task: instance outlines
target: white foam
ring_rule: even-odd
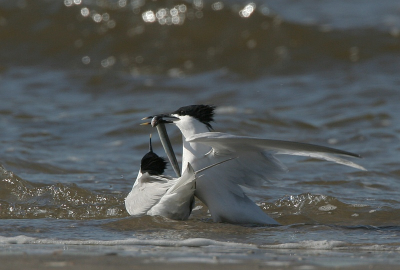
[[[303,241],[296,243],[287,243],[272,245],[262,245],[261,247],[265,248],[276,249],[310,249],[327,250],[334,249],[340,247],[342,247],[346,245],[346,243],[342,241],[330,241],[326,240],[318,241],[309,240],[307,241]]]
[[[124,245],[143,245],[171,247],[193,247],[216,246],[223,246],[233,248],[237,247],[240,248],[258,248],[254,245],[250,244],[245,244],[226,242],[219,241],[203,238],[196,238],[181,240],[167,240],[163,239],[149,240],[143,240],[134,238],[130,238],[121,240],[70,240],[48,239],[34,238],[21,235],[20,236],[10,237],[6,237],[0,236],[0,244],[46,244],[69,245],[101,245],[105,246]]]
[[[332,211],[336,209],[337,209],[337,207],[333,205],[329,204],[322,206],[318,208],[320,211]]]
[[[216,247],[219,249],[229,250],[233,252],[235,250],[255,250],[260,248],[267,249],[280,249],[284,250],[291,249],[316,250],[347,250],[358,251],[400,251],[400,243],[388,246],[389,245],[366,244],[364,245],[348,243],[343,241],[323,240],[319,241],[309,240],[305,241],[277,244],[256,245],[233,242],[226,242],[203,238],[194,238],[182,240],[153,239],[149,240],[144,240],[135,238],[131,238],[119,240],[68,240],[44,238],[37,238],[22,235],[9,237],[0,236],[0,245],[59,245],[82,246],[124,246],[131,250],[141,249],[141,246],[158,247],[174,247],[178,248],[193,247]]]
[[[400,251],[400,243],[393,245],[386,245],[366,244],[362,245],[349,243],[342,241],[330,241],[326,240],[318,241],[308,240],[310,241],[303,241],[296,243],[287,243],[271,245],[261,245],[260,248],[275,249],[288,249],[321,250],[337,250],[366,251]]]
[[[26,244],[31,243],[31,242],[36,240],[36,238],[26,236],[22,235],[19,236],[9,237],[0,236],[0,244]]]

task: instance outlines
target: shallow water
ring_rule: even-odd
[[[2,252],[39,249],[46,251],[48,246],[86,244],[98,253],[112,250],[104,241],[140,240],[154,248],[164,245],[154,241],[167,240],[171,243],[198,238],[214,241],[252,244],[251,249],[283,249],[374,250],[398,252],[400,248],[400,170],[399,153],[400,49],[400,7],[397,1],[363,2],[336,1],[334,5],[310,1],[282,1],[278,3],[143,1],[67,1],[55,3],[44,1],[0,2],[0,83],[0,165],[0,207]],[[139,125],[141,118],[150,114],[173,111],[181,106],[201,103],[218,105],[214,130],[236,134],[299,141],[326,145],[361,154],[365,158],[355,161],[367,168],[366,172],[308,158],[279,157],[290,169],[281,179],[251,192],[252,198],[270,215],[284,226],[271,228],[212,223],[205,207],[199,202],[190,220],[183,222],[173,222],[157,217],[129,218],[125,210],[123,200],[132,187],[141,157],[146,153],[150,128]],[[172,127],[167,127],[179,158],[181,153],[179,132]],[[164,151],[155,136],[153,149],[160,154]],[[176,251],[183,257],[191,252],[182,247]],[[145,243],[132,241],[127,246],[140,246]],[[213,242],[221,251],[226,245]]]

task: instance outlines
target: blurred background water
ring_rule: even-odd
[[[180,240],[197,237],[279,247],[283,244],[305,241],[342,241],[340,245],[400,249],[400,197],[399,94],[400,78],[400,3],[395,0],[314,1],[223,1],[69,0],[59,1],[41,0],[31,1],[0,1],[0,199],[1,235],[8,244],[18,235],[43,239],[86,239],[111,240],[128,238]],[[333,164],[305,158],[280,157],[290,171],[279,180],[251,192],[252,198],[269,214],[285,226],[276,228],[252,227],[212,223],[205,207],[199,201],[190,221],[172,222],[156,217],[128,218],[123,201],[133,185],[142,156],[147,152],[149,133],[156,131],[139,125],[142,117],[155,113],[171,112],[182,106],[201,103],[218,105],[214,130],[242,135],[300,141],[330,146],[360,154],[365,158],[356,161],[369,170],[364,172]],[[176,128],[168,127],[176,152],[181,157],[180,134]],[[164,154],[156,136],[153,142],[157,153]]]

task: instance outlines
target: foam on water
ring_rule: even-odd
[[[130,257],[134,257],[136,263],[150,264],[154,263],[225,264],[244,264],[255,263],[260,266],[275,267],[289,267],[294,266],[298,269],[315,269],[319,267],[338,267],[359,266],[363,268],[372,265],[400,265],[400,243],[389,245],[366,244],[358,245],[343,241],[325,240],[312,240],[264,245],[246,244],[235,242],[220,241],[204,238],[191,238],[183,240],[141,239],[131,238],[116,240],[67,240],[31,237],[23,235],[10,237],[0,236],[0,256],[25,254],[32,255],[51,255],[51,261],[64,255],[83,256],[88,255],[92,256],[107,255]]]
[[[96,255],[107,254],[127,256],[134,256],[138,258],[147,258],[147,262],[168,262],[191,263],[239,263],[248,259],[245,254],[259,252],[256,245],[219,241],[203,238],[196,238],[181,240],[143,240],[131,238],[120,240],[112,240],[108,241],[100,240],[65,240],[42,238],[37,238],[20,235],[13,237],[0,237],[0,255],[25,253],[28,254],[58,254],[60,253],[74,255]]]
[[[348,245],[348,244],[342,241],[330,241],[326,240],[316,241],[308,240],[310,241],[302,241],[298,243],[288,243],[273,245],[262,245],[263,248],[284,249],[309,249],[326,250],[330,250],[338,247],[342,247]]]
[[[172,247],[194,247],[217,246],[233,248],[256,248],[255,245],[239,243],[235,243],[218,241],[204,238],[196,238],[181,240],[170,240],[158,239],[146,240],[131,238],[120,240],[62,240],[56,239],[36,238],[22,235],[18,235],[20,236],[8,237],[0,236],[0,244],[44,244],[67,245],[101,245],[105,246],[126,245],[130,245]]]
[[[325,240],[311,240],[296,242],[260,245],[244,243],[220,241],[204,238],[191,238],[183,240],[149,239],[149,240],[133,238],[114,240],[97,240],[93,239],[87,240],[68,240],[45,238],[39,238],[22,235],[8,237],[4,236],[0,236],[0,244],[3,245],[3,252],[5,245],[36,245],[40,250],[40,245],[53,245],[57,246],[61,245],[76,246],[121,246],[119,247],[128,246],[171,247],[177,248],[194,247],[217,247],[223,250],[231,250],[240,249],[253,250],[260,249],[293,250],[297,249],[304,250],[346,250],[361,251],[365,250],[376,251],[400,251],[400,242],[392,243],[389,245],[381,245],[365,243],[366,244],[357,244],[343,241]]]

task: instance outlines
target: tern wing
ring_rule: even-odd
[[[173,193],[177,193],[181,190],[185,188],[185,186],[190,186],[189,188],[194,194],[195,187],[194,182],[195,184],[196,177],[195,172],[193,168],[189,162],[186,169],[184,172],[177,182],[169,189],[167,193],[169,194]]]
[[[167,191],[175,182],[174,180],[161,176],[154,176],[145,173],[138,176],[134,185],[131,191],[125,199],[125,203],[126,209],[130,215],[135,216],[141,216],[147,214],[148,211],[160,201]]]
[[[196,176],[194,170],[189,162],[188,165],[181,177],[176,180],[174,184],[165,194],[161,199],[148,213],[150,215],[157,215],[166,217],[171,219],[178,220],[184,220],[188,219],[191,213],[192,209],[194,205],[194,197]]]
[[[240,152],[254,152],[267,151],[272,152],[269,154],[282,154],[304,156],[327,160],[362,170],[366,170],[365,168],[355,163],[341,157],[341,156],[352,157],[361,157],[357,154],[328,147],[327,147],[304,143],[278,140],[264,139],[251,137],[230,135],[230,134],[215,132],[207,132],[194,135],[187,139],[188,142],[196,142],[205,144],[211,146],[216,155],[220,154]]]

